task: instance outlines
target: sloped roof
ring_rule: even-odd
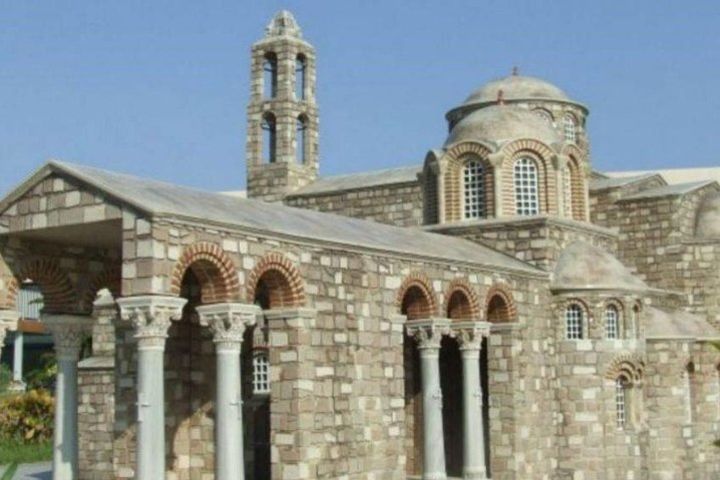
[[[602,172],[609,177],[629,177],[645,174],[660,174],[668,183],[673,184],[696,182],[711,180],[720,181],[720,167],[697,167],[697,168],[663,169],[648,171],[618,171]]]
[[[635,194],[626,196],[621,199],[621,201],[632,200],[655,198],[670,196],[677,196],[686,194],[713,183],[715,183],[714,179],[705,181],[667,185],[660,187],[641,191]]]
[[[681,310],[673,311],[667,311],[653,307],[647,307],[647,313],[648,317],[646,329],[646,338],[650,339],[671,338],[717,339],[720,339],[720,332],[716,329],[703,318],[699,316]]]
[[[332,176],[321,178],[314,182],[292,193],[288,196],[301,196],[328,193],[394,184],[417,182],[417,174],[422,171],[422,166],[409,166],[365,172]]]
[[[597,191],[607,189],[620,187],[633,184],[640,181],[656,177],[661,179],[665,183],[664,179],[658,174],[648,173],[625,177],[606,177],[602,178],[596,177],[591,178],[589,189],[592,191]]]
[[[612,290],[635,291],[647,291],[652,290],[641,279],[635,276],[617,259],[607,251],[583,241],[576,241],[564,249],[559,258],[551,278],[551,290]]]
[[[349,248],[358,248],[488,267],[539,275],[546,275],[542,270],[484,246],[462,239],[425,232],[419,229],[402,228],[359,219],[215,193],[64,162],[51,161],[0,202],[0,212],[4,211],[18,198],[44,178],[54,173],[71,177],[149,216],[187,219],[207,224],[234,226],[263,234],[339,244]]]

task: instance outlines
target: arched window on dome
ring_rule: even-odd
[[[529,157],[521,157],[514,162],[514,182],[516,213],[518,215],[535,215],[539,214],[538,171],[537,165],[533,159]]]
[[[563,192],[563,206],[564,214],[566,218],[573,218],[573,200],[572,177],[572,173],[570,164],[566,163],[561,172],[562,176]]]
[[[620,338],[620,314],[618,308],[614,305],[608,305],[605,310],[605,333],[607,339],[616,339]]]
[[[306,57],[302,54],[298,54],[296,58],[295,67],[295,98],[299,100],[303,100],[306,98],[305,94],[306,82],[306,78],[307,62]]]
[[[273,163],[277,160],[276,149],[277,144],[276,139],[276,120],[274,115],[267,111],[263,116],[262,126],[263,134],[262,146],[263,150],[263,159],[269,163]]]
[[[583,334],[584,312],[581,306],[575,303],[568,305],[565,311],[565,337],[569,340],[583,339]]]
[[[547,110],[543,108],[537,108],[533,110],[532,111],[532,112],[544,120],[550,125],[554,125],[554,118],[552,114]]]
[[[572,143],[576,143],[577,137],[577,122],[574,116],[570,114],[565,114],[563,120],[564,136],[566,141]]]
[[[485,181],[486,171],[482,162],[478,159],[471,159],[465,163],[463,170],[463,188],[464,192],[463,199],[463,214],[465,219],[485,218],[487,215],[487,207]]]
[[[307,119],[304,114],[297,117],[296,126],[296,158],[298,163],[303,164],[306,162],[307,154]]]
[[[265,54],[263,64],[263,90],[265,98],[275,98],[277,94],[278,66],[277,57],[274,53],[270,52]]]

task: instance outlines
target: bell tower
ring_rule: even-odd
[[[302,33],[294,17],[290,12],[284,10],[275,15],[267,27],[265,36],[252,46],[251,85],[251,98],[248,107],[248,120],[246,153],[247,163],[247,197],[271,201],[282,201],[284,196],[314,181],[318,172],[318,111],[315,98],[316,88],[316,60],[314,47],[302,39]]]

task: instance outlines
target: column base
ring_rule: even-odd
[[[463,480],[488,480],[485,468],[470,468],[465,470],[463,474]]]
[[[7,388],[8,391],[13,392],[21,393],[26,391],[26,384],[22,381],[18,381],[12,380],[9,384]]]
[[[436,472],[432,473],[423,473],[422,477],[422,480],[447,480],[447,476],[446,473],[442,472]]]

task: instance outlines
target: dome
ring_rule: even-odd
[[[577,241],[565,248],[560,256],[552,276],[551,289],[559,289],[578,290],[582,289],[643,291],[650,289],[642,280],[636,277],[617,259],[607,251],[583,241]]]
[[[283,36],[288,36],[300,38],[302,36],[300,28],[292,13],[286,10],[280,10],[272,19],[266,28],[266,36],[270,37]]]
[[[713,238],[720,237],[720,192],[707,196],[699,208],[696,221],[696,236],[703,238]]]
[[[502,96],[505,101],[522,100],[544,100],[568,102],[572,102],[565,92],[559,88],[543,80],[534,77],[515,75],[511,75],[500,79],[489,82],[473,92],[464,102],[462,106],[481,103],[492,103],[497,102],[500,89],[502,92]]]
[[[548,145],[562,141],[558,133],[547,121],[531,111],[510,105],[493,105],[470,113],[455,124],[445,142],[445,146],[463,141],[480,141],[498,143],[517,139],[526,138],[538,140]]]

